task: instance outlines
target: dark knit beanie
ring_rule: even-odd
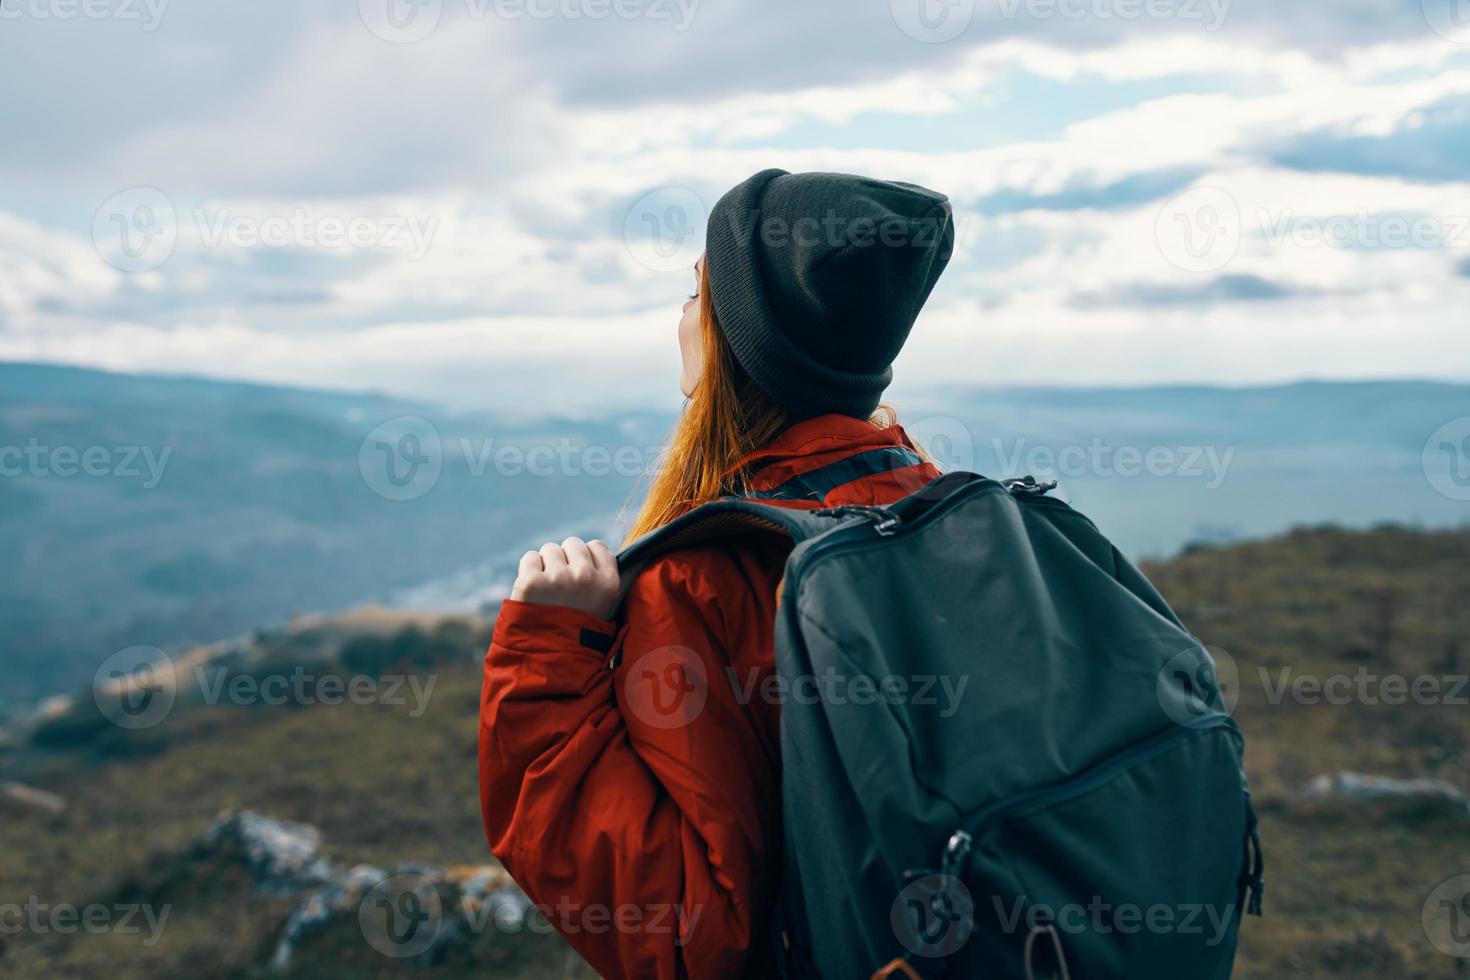
[[[799,420],[831,411],[866,419],[893,378],[891,366],[953,250],[952,212],[946,196],[916,185],[834,173],[796,173],[770,168],[756,174],[727,192],[712,209],[708,225],[705,258],[714,312],[738,362],[757,384]]]

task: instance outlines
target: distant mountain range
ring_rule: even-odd
[[[475,609],[500,598],[523,548],[570,533],[617,537],[618,517],[673,420],[655,412],[597,420],[505,420],[375,395],[293,389],[183,377],[122,375],[50,365],[0,364],[0,633],[6,668],[0,715],[41,696],[86,685],[103,659],[125,647],[205,643],[279,622],[294,612],[338,609],[367,601],[440,609]],[[1190,542],[1262,536],[1296,524],[1397,522],[1452,526],[1470,519],[1470,506],[1425,461],[1426,444],[1437,429],[1470,414],[1470,386],[1418,382],[1301,384],[1269,388],[937,389],[905,406],[904,421],[944,464],[1004,477],[1028,472],[1060,480],[1065,495],[1134,556],[1173,554]]]

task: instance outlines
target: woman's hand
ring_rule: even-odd
[[[601,540],[586,542],[576,537],[569,537],[560,544],[547,543],[537,551],[528,551],[522,556],[510,595],[511,599],[529,603],[569,606],[602,619],[610,619],[616,610],[619,582],[616,558]]]

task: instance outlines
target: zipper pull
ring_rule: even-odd
[[[901,522],[900,518],[882,506],[850,504],[816,509],[808,512],[817,516],[840,518],[851,515],[865,517],[874,521],[874,528],[880,536],[891,535]]]
[[[1056,488],[1059,484],[1054,480],[1038,482],[1034,476],[1028,475],[1021,478],[1014,479],[1003,482],[1005,489],[1014,495],[1030,495],[1041,496]]]
[[[972,836],[963,830],[956,830],[947,842],[942,859],[941,874],[952,875],[956,873],[961,866],[971,850],[972,842]]]

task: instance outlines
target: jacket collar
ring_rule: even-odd
[[[884,447],[903,447],[914,450],[914,445],[900,424],[878,429],[865,420],[835,413],[821,415],[792,424],[782,431],[763,447],[744,458],[736,469],[749,467],[750,476],[747,482],[748,490],[769,490],[801,474],[815,470],[857,453]],[[939,472],[925,464],[925,473],[912,475],[927,480]]]

